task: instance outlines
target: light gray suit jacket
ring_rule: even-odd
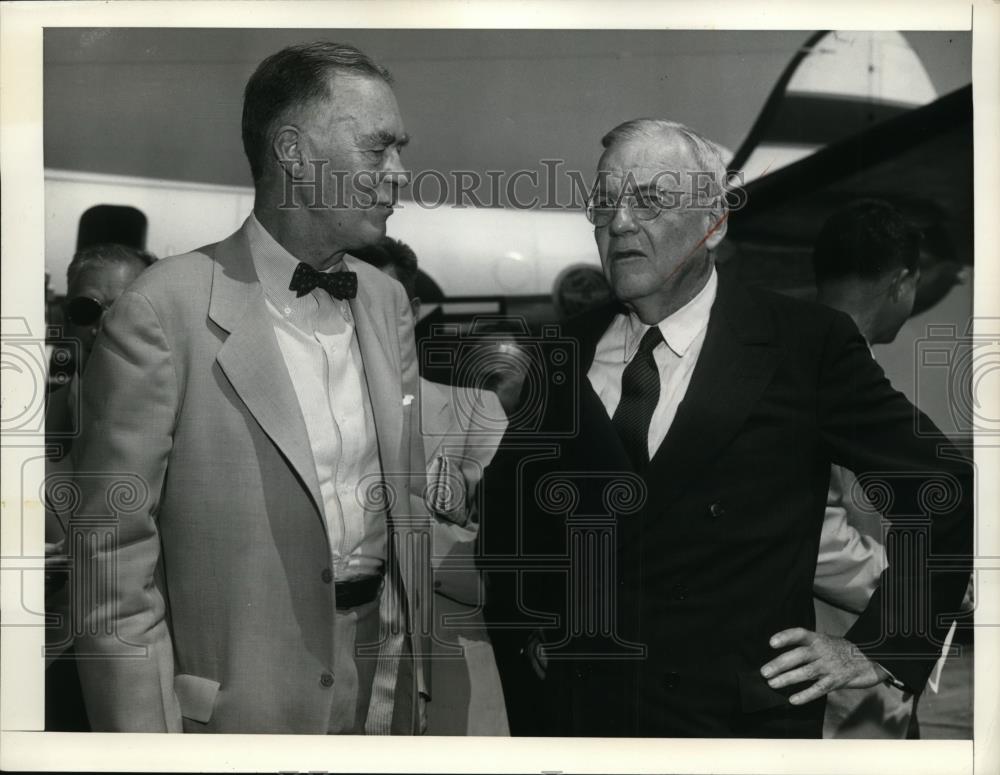
[[[72,450],[82,498],[72,524],[84,636],[76,641],[88,713],[94,730],[326,733],[331,712],[336,596],[319,484],[304,421],[278,345],[242,229],[220,243],[158,262],[120,297],[106,318],[83,380],[82,437]],[[424,455],[414,421],[417,372],[409,304],[400,285],[369,266],[353,262],[359,277],[358,297],[351,303],[373,411],[383,473],[390,490],[389,529],[406,593],[409,627],[414,632],[422,585],[429,588],[429,520],[410,513],[411,494],[423,491]],[[420,663],[426,651],[426,637],[414,637],[413,650]]]
[[[420,427],[428,464],[428,483],[432,489],[442,476],[443,459],[448,459],[447,471],[451,474],[457,508],[450,515],[463,523],[458,525],[443,517],[435,520],[433,527],[434,608],[433,612],[434,652],[430,703],[428,707],[428,735],[510,735],[503,693],[493,651],[480,610],[486,597],[481,572],[476,566],[480,524],[479,487],[483,473],[495,454],[508,422],[498,397],[490,391],[443,385],[420,379]],[[462,661],[454,658],[456,649],[461,649]]]
[[[484,471],[494,456],[507,426],[506,416],[498,398],[493,392],[439,384],[420,379],[420,430],[427,459],[428,481],[432,484],[440,469],[441,457],[448,457],[454,475],[462,478],[457,490],[461,495],[462,524],[456,524],[444,519],[435,520],[433,528],[433,545],[434,591],[456,601],[472,606],[482,605],[484,594],[481,573],[475,568],[476,546],[479,530],[478,487]]]

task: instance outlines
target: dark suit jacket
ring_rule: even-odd
[[[738,284],[723,271],[700,358],[670,431],[648,466],[633,470],[607,414],[586,377],[597,342],[620,307],[595,312],[567,330],[579,346],[577,384],[549,391],[550,418],[575,401],[577,426],[570,432],[543,422],[539,432],[509,439],[488,474],[485,543],[488,554],[520,557],[520,588],[512,572],[493,572],[493,621],[543,630],[551,663],[544,685],[534,688],[551,702],[533,731],[517,724],[511,699],[512,729],[528,734],[772,737],[821,735],[823,701],[796,708],[786,700],[798,687],[774,692],[757,672],[774,655],[768,637],[789,627],[813,628],[812,587],[831,462],[857,472],[876,504],[894,523],[889,539],[890,562],[879,591],[847,637],[916,692],[923,687],[965,587],[972,534],[972,471],[941,434],[916,435],[917,410],[890,385],[853,323],[843,313]],[[501,666],[518,663],[516,656],[498,653]],[[504,685],[508,695],[526,688]],[[893,549],[904,544],[905,558]]]

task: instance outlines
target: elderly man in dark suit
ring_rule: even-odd
[[[512,729],[525,733],[614,736],[820,737],[826,692],[890,681],[915,693],[923,688],[964,590],[971,547],[972,470],[939,433],[917,435],[917,410],[889,384],[851,320],[842,313],[741,285],[715,266],[715,250],[726,234],[725,170],[714,144],[679,123],[642,119],[621,124],[604,137],[598,177],[588,211],[606,275],[619,304],[589,315],[568,331],[579,346],[578,382],[548,395],[553,417],[564,417],[566,402],[576,401],[575,425],[566,429],[548,420],[531,440],[552,450],[531,456],[509,444],[489,473],[487,531],[506,513],[516,515],[523,544],[494,540],[490,552],[533,552],[532,565],[520,568],[522,593],[501,615],[539,629],[544,645],[532,646],[549,666],[538,692],[551,701],[531,730],[513,718],[520,704],[506,684]],[[910,546],[912,555],[896,553],[868,607],[843,638],[815,633],[812,588],[832,462],[854,471],[893,522],[887,546]],[[496,508],[513,489],[519,498]]]

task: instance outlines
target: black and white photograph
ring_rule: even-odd
[[[857,4],[732,17],[691,4],[565,3],[407,5],[396,3],[79,3],[32,13],[28,3],[4,3],[3,204],[3,727],[4,769],[539,772],[990,772],[1000,759],[996,667],[1000,558],[996,520],[1000,381],[996,203],[1000,11],[993,2],[947,3],[908,18]]]

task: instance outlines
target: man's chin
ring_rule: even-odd
[[[372,229],[364,229],[363,232],[356,234],[348,243],[347,252],[352,253],[357,250],[364,250],[375,246],[385,239],[385,229]]]
[[[613,278],[611,285],[612,292],[617,301],[626,302],[642,298],[650,295],[656,289],[650,287],[650,283],[642,278],[628,276]]]
[[[388,218],[393,212],[391,208],[378,207],[371,211],[366,222],[369,229],[379,233],[383,238],[386,232]]]
[[[385,238],[387,233],[385,222],[383,219],[380,223],[374,221],[367,223],[363,229],[359,229],[357,234],[350,247],[351,250],[371,247],[378,244]]]

